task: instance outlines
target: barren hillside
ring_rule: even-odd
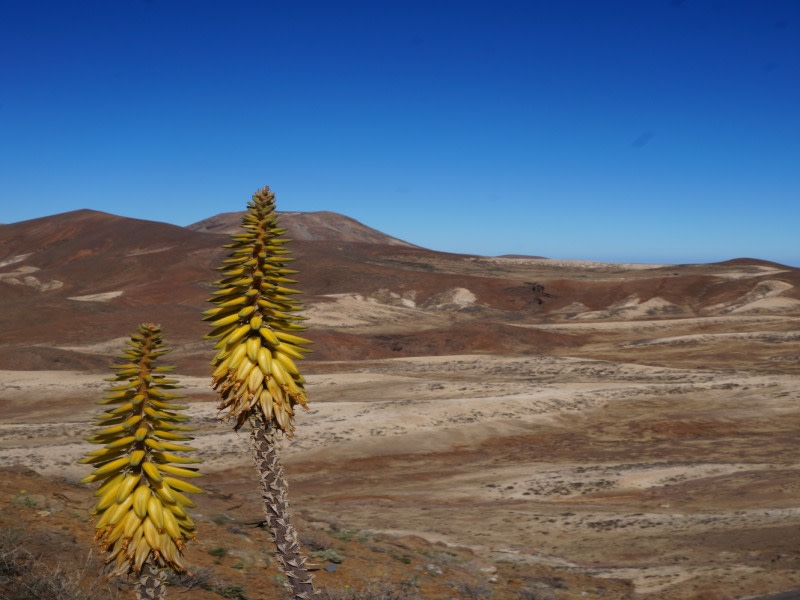
[[[295,240],[310,241],[334,241],[372,243],[413,247],[413,245],[366,226],[350,217],[329,211],[317,212],[279,212],[281,223],[288,230],[287,235]],[[187,226],[187,228],[196,231],[223,234],[235,233],[238,229],[244,212],[232,212],[220,214]]]
[[[346,546],[351,555],[327,581],[342,584],[381,569],[364,566],[377,555],[409,556],[385,573],[395,581],[417,578],[419,598],[570,598],[598,596],[639,599],[748,598],[800,587],[800,553],[794,543],[800,498],[796,433],[800,420],[797,379],[800,354],[800,270],[754,259],[692,265],[613,264],[520,257],[485,257],[439,253],[402,244],[335,237],[338,218],[309,228],[291,245],[316,351],[306,363],[311,403],[285,453],[294,506],[302,511],[312,536],[330,536],[329,521],[363,539],[387,539],[372,549]],[[200,319],[225,237],[218,233],[86,211],[79,211],[0,227],[0,418],[0,466],[33,468],[42,478],[14,470],[13,474],[55,506],[58,493],[85,503],[89,488],[73,487],[83,472],[78,464],[109,361],[141,320],[161,321],[188,394],[205,468],[219,493],[201,506],[210,544],[249,544],[264,533],[221,530],[219,514],[228,514],[239,526],[256,516],[245,439],[217,420],[206,367],[211,354]],[[247,589],[247,597],[271,599],[273,592],[259,588],[256,559],[239,570],[212,563],[205,565]],[[13,519],[39,518],[16,507]],[[435,556],[431,569],[418,556]],[[476,587],[456,589],[459,578]]]

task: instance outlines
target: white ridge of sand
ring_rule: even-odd
[[[117,356],[123,348],[127,348],[125,343],[131,338],[127,337],[120,337],[111,339],[106,341],[76,346],[54,346],[59,349],[66,350],[87,354],[107,354],[109,358]]]
[[[775,298],[795,287],[791,284],[778,280],[766,280],[760,282],[749,292],[742,296],[736,302],[718,304],[707,307],[704,312],[722,314],[746,314],[750,312],[777,312],[785,310],[796,310],[800,305],[800,301],[790,298]]]
[[[788,317],[769,315],[755,315],[745,316],[722,315],[710,317],[693,317],[657,320],[635,320],[596,322],[572,322],[553,324],[520,324],[512,323],[513,326],[556,332],[587,331],[602,331],[606,332],[621,331],[651,331],[655,332],[666,329],[672,329],[685,326],[690,327],[709,325],[722,325],[734,323],[740,326],[774,322],[800,321],[800,317]]]
[[[789,272],[788,270],[767,266],[752,266],[750,271],[722,271],[718,273],[715,273],[715,276],[727,279],[742,279],[760,277],[782,273]]]
[[[730,311],[731,314],[755,314],[769,312],[790,312],[800,310],[800,300],[792,298],[775,297],[760,299],[750,302],[743,306],[737,307]]]
[[[307,325],[334,328],[361,328],[375,325],[386,326],[414,323],[415,325],[424,327],[429,321],[433,327],[435,317],[428,311],[418,308],[412,299],[384,290],[382,294],[387,301],[385,302],[377,298],[360,294],[331,294],[323,296],[334,301],[315,302],[309,306],[303,314],[309,319]]]
[[[683,312],[682,308],[675,304],[658,297],[654,297],[642,303],[637,296],[630,296],[624,300],[614,304],[603,310],[587,312],[576,315],[574,318],[583,320],[590,319],[600,319],[617,318],[630,319],[634,320],[649,316],[653,316],[659,313],[675,314]]]
[[[478,298],[469,289],[463,288],[453,288],[431,298],[426,304],[427,307],[436,308],[445,308],[449,306],[455,306],[461,308],[469,306],[475,303]]]
[[[175,246],[168,246],[164,247],[154,248],[134,250],[127,253],[127,256],[136,256],[157,253],[167,251],[173,248]]]
[[[70,300],[90,302],[106,302],[122,295],[125,291],[113,291],[110,292],[80,296],[71,297],[67,298]]]
[[[775,344],[787,342],[800,341],[800,331],[785,332],[765,331],[762,332],[724,333],[706,334],[694,334],[633,341],[617,346],[623,348],[632,348],[644,346],[669,345],[693,345],[717,342],[744,341],[750,341]]]
[[[14,256],[4,260],[0,262],[0,268],[23,261],[32,255],[31,253],[26,253],[28,254],[23,254]]]
[[[0,280],[16,278],[22,277],[28,274],[36,272],[40,270],[38,267],[30,266],[21,266],[13,271],[6,273],[0,274]]]

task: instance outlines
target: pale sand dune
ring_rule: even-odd
[[[452,288],[444,293],[434,296],[426,303],[426,308],[443,308],[451,306],[462,307],[466,307],[472,305],[476,302],[477,298],[473,292],[465,288]]]
[[[19,266],[13,271],[4,273],[0,273],[0,281],[6,284],[26,286],[36,289],[38,291],[44,292],[58,289],[64,286],[63,281],[53,280],[43,282],[31,274],[41,270],[37,267],[31,266]],[[7,260],[3,266],[19,262],[31,255],[21,255]]]
[[[746,314],[750,312],[781,312],[791,310],[797,310],[800,305],[800,301],[788,298],[777,299],[776,297],[793,288],[791,284],[778,280],[766,280],[758,282],[752,290],[734,302],[714,305],[707,307],[704,312],[711,314]]]
[[[309,318],[308,325],[329,328],[357,328],[378,325],[382,327],[405,324],[424,328],[426,326],[434,327],[441,324],[441,320],[429,311],[416,308],[412,300],[398,296],[392,303],[382,302],[375,298],[358,294],[333,294],[324,296],[333,301],[311,303],[303,315]]]
[[[682,308],[661,298],[655,297],[642,302],[638,296],[630,296],[630,297],[618,303],[613,304],[606,309],[597,311],[591,311],[578,314],[573,318],[583,320],[617,318],[638,320],[648,316],[652,317],[665,314],[670,315],[680,314],[684,312]]]

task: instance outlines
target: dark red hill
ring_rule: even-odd
[[[360,329],[320,324],[307,334],[318,341],[316,360],[478,352],[546,352],[557,344],[570,344],[571,337],[555,339],[511,325],[568,321],[587,311],[610,311],[590,318],[622,319],[627,308],[645,304],[646,318],[663,319],[706,315],[708,309],[765,294],[779,294],[784,298],[799,298],[800,270],[748,258],[712,265],[685,265],[635,270],[609,265],[551,262],[529,258],[491,258],[435,252],[406,244],[335,213],[315,213],[283,213],[281,217],[298,238],[290,246],[300,273],[297,278],[305,303],[336,308],[337,295],[357,294],[365,299],[365,308],[380,306],[388,316],[398,307],[418,311],[398,319],[373,317]],[[89,349],[79,354],[63,347],[85,346],[125,337],[142,321],[159,321],[176,350],[174,359],[193,371],[204,374],[211,346],[201,338],[208,328],[199,318],[216,277],[214,269],[224,256],[225,235],[210,232],[228,228],[238,214],[219,215],[188,228],[152,221],[131,219],[88,209],[0,226],[0,369],[80,369],[108,363],[108,356]],[[444,299],[456,291],[468,300],[450,305]]]

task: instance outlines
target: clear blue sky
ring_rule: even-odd
[[[800,0],[490,0],[318,1],[91,0],[33,1],[4,2],[0,19],[0,222],[8,223],[83,208],[185,225],[221,212],[242,210],[254,190],[270,184],[283,211],[337,211],[390,234],[432,249],[490,255],[511,253],[612,261],[705,262],[749,255],[800,266]]]

